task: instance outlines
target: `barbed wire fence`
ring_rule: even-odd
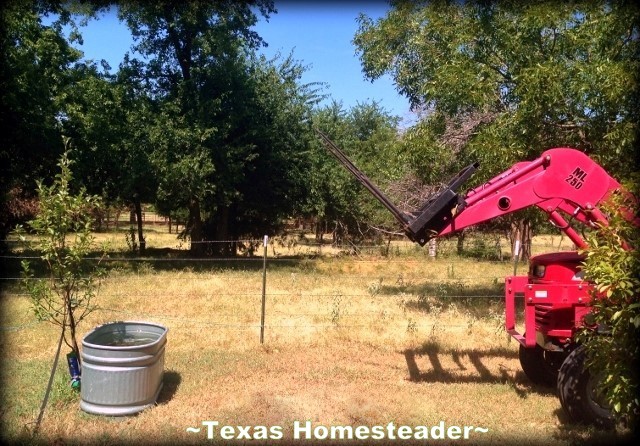
[[[206,280],[206,273],[213,267],[221,269],[230,268],[255,272],[255,285],[251,291],[235,292],[231,288],[216,298],[230,300],[246,298],[261,299],[255,314],[260,314],[260,322],[231,322],[217,320],[212,316],[194,318],[156,312],[129,311],[125,309],[99,306],[97,311],[118,317],[166,321],[183,326],[196,326],[238,331],[260,331],[260,343],[264,342],[265,330],[285,329],[292,330],[306,328],[321,329],[339,326],[343,328],[360,328],[368,325],[361,322],[364,312],[374,317],[379,309],[359,309],[357,314],[350,314],[350,322],[345,316],[341,303],[352,299],[381,298],[385,293],[381,288],[383,283],[392,284],[398,291],[420,280],[421,288],[435,288],[412,299],[417,300],[429,298],[448,301],[478,299],[500,300],[504,295],[496,291],[503,281],[503,277],[483,277],[484,282],[494,284],[493,292],[473,293],[470,285],[478,281],[478,277],[465,277],[451,271],[448,277],[430,281],[423,277],[418,279],[398,274],[369,273],[339,274],[342,279],[348,281],[358,281],[366,286],[366,293],[347,293],[340,289],[330,292],[319,292],[308,290],[297,290],[293,292],[269,291],[269,267],[294,264],[325,255],[330,252],[337,257],[349,255],[357,262],[424,262],[428,262],[426,250],[414,257],[402,257],[407,254],[415,254],[416,248],[410,245],[395,247],[391,253],[388,245],[318,244],[305,244],[303,257],[294,257],[299,253],[283,242],[270,240],[264,236],[262,257],[255,248],[260,245],[260,241],[254,240],[214,241],[210,240],[199,242],[211,245],[217,243],[240,243],[253,248],[250,254],[245,253],[232,257],[193,257],[188,255],[189,246],[181,246],[180,255],[162,257],[150,256],[111,255],[106,257],[86,257],[85,261],[101,261],[105,263],[135,265],[127,280],[149,280],[149,274],[158,268],[175,271],[194,270],[202,272],[199,278],[171,276],[171,281],[190,280]],[[293,294],[303,301],[322,300],[330,310],[324,313],[292,311],[274,303],[280,299],[290,298]],[[11,274],[0,277],[4,297],[27,298],[28,294],[21,290],[19,282],[23,280],[50,280],[43,277],[25,279],[18,274]],[[25,316],[25,321],[18,324],[0,325],[0,332],[26,331],[36,329],[42,323],[33,316]],[[135,297],[142,299],[156,297],[156,291],[150,291],[146,294],[118,289],[117,284],[111,284],[109,296],[123,299]],[[0,256],[2,262],[39,261],[41,257],[31,254],[10,253]],[[420,329],[433,330],[436,323],[421,326],[410,318],[402,324],[408,331]],[[172,292],[172,298],[189,298],[189,293]],[[452,330],[467,327],[469,323],[448,325]],[[105,284],[119,279],[105,278]],[[320,322],[309,323],[309,317]],[[277,316],[275,321],[269,321],[270,316]],[[291,321],[302,320],[299,325]]]

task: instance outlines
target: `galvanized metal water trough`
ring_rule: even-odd
[[[132,321],[118,321],[99,326],[85,336],[82,342],[81,357],[82,361],[81,409],[88,413],[113,416],[131,415],[139,412],[150,406],[154,405],[161,390],[164,367],[164,355],[168,329],[156,323]]]

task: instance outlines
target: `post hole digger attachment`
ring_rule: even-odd
[[[599,205],[620,188],[620,184],[586,154],[571,148],[553,148],[544,152],[536,160],[519,162],[485,183],[464,192],[458,191],[479,167],[478,163],[471,164],[458,173],[445,187],[428,199],[416,213],[401,212],[344,154],[323,132],[316,130],[326,147],[394,216],[409,239],[423,246],[429,239],[451,233],[534,205],[547,215],[551,223],[566,235],[580,249],[587,248],[587,243],[571,223],[578,222],[594,229],[609,224]],[[576,334],[583,325],[593,293],[593,285],[583,279],[580,267],[584,257],[576,251],[543,254],[531,257],[527,275],[505,277],[505,323],[507,332],[519,343],[519,359],[524,372],[530,380],[537,384],[557,386],[562,407],[572,420],[610,427],[613,422],[610,410],[603,404],[594,389],[594,377],[585,366],[585,351],[576,341]],[[524,329],[520,332],[516,326],[516,300],[524,303]]]

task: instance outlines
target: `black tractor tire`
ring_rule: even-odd
[[[613,428],[615,423],[610,410],[605,404],[598,400],[602,399],[596,393],[597,378],[585,367],[586,355],[586,349],[582,346],[578,346],[566,358],[559,370],[557,386],[559,396],[562,407],[572,422],[595,425],[601,428],[609,429]]]
[[[550,387],[556,387],[560,364],[562,363],[561,353],[553,352],[546,352],[543,348],[538,345],[534,347],[528,348],[520,344],[519,351],[519,358],[522,369],[529,380],[535,384]]]

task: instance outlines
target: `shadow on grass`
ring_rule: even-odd
[[[444,349],[438,344],[434,342],[428,342],[415,349],[408,349],[401,352],[404,356],[407,366],[410,381],[418,383],[492,383],[509,384],[520,398],[525,398],[530,391],[545,395],[555,395],[555,389],[532,384],[521,371],[516,372],[515,376],[510,376],[508,368],[499,363],[497,372],[491,370],[484,361],[497,359],[512,360],[519,358],[517,350],[510,348],[472,349]],[[418,358],[427,357],[430,367],[427,371],[427,368],[419,369]],[[446,366],[442,364],[444,360],[454,364]],[[521,389],[517,384],[526,387]]]
[[[553,435],[554,438],[568,444],[578,444],[588,446],[603,445],[637,445],[638,433],[627,427],[620,426],[615,429],[604,429],[580,423],[572,422],[561,407],[553,412],[558,417],[559,425]]]
[[[388,295],[410,294],[417,295],[424,299],[435,296],[455,299],[502,296],[504,293],[504,282],[498,282],[490,284],[476,285],[470,285],[460,281],[440,280],[436,280],[415,284],[386,286],[382,286],[380,292]]]
[[[165,404],[169,402],[173,397],[177,391],[181,383],[181,375],[177,372],[169,370],[164,372],[163,381],[163,386],[158,396],[157,400],[157,404]]]
[[[189,252],[181,249],[163,248],[147,248],[143,254],[131,252],[109,252],[105,254],[98,251],[90,253],[87,257],[87,266],[89,267],[99,261],[104,268],[108,270],[117,269],[137,273],[182,271],[186,269],[195,272],[212,272],[224,270],[237,271],[259,271],[263,269],[263,257],[255,255],[251,256],[220,257],[202,256],[195,256]],[[45,274],[45,263],[39,258],[41,253],[31,250],[25,250],[19,256],[0,259],[0,263],[5,277],[20,277],[22,271],[21,260],[25,257],[29,262],[37,278]],[[299,255],[297,256],[289,256],[267,257],[268,268],[272,269],[298,267],[309,267],[308,261],[315,256],[311,255]]]
[[[497,311],[502,312],[504,304],[504,284],[462,284],[458,282],[453,283],[446,281],[435,281],[407,286],[390,286],[382,287],[381,294],[390,295],[401,295],[408,296],[403,302],[404,307],[409,310],[430,314],[438,314],[442,311],[454,307],[465,312],[470,316],[480,319],[490,316]],[[524,310],[518,299],[517,310]]]

